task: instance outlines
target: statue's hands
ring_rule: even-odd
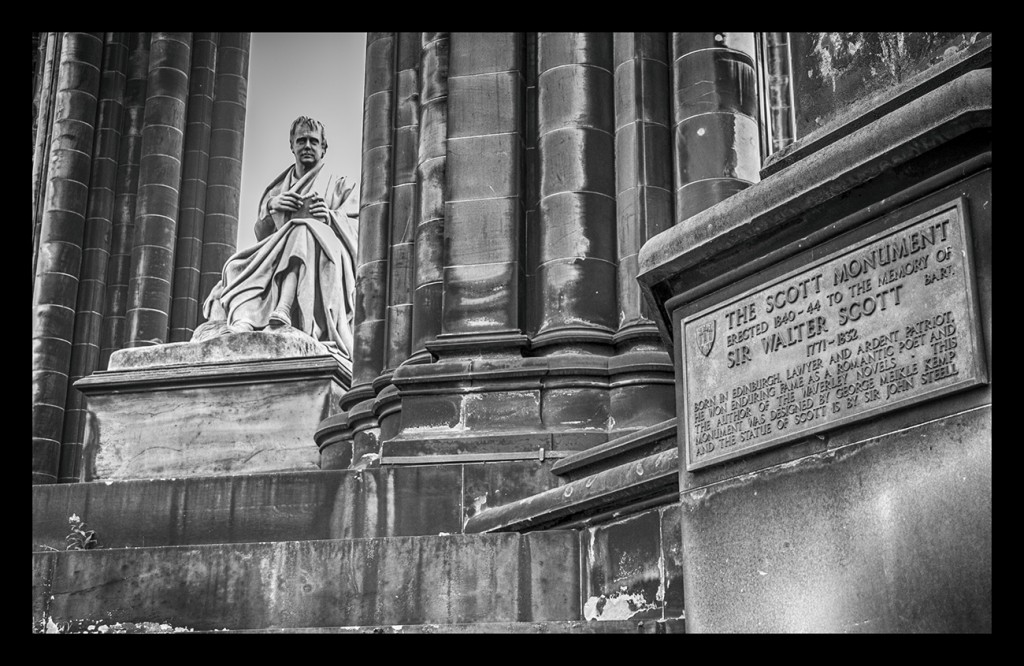
[[[318,195],[311,198],[309,211],[311,216],[327,224],[329,223],[329,214],[324,199]]]
[[[299,196],[294,193],[286,192],[272,197],[269,202],[268,207],[271,212],[294,212],[300,209],[302,204]]]

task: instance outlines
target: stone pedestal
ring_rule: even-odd
[[[109,369],[81,380],[75,385],[85,396],[88,408],[84,471],[85,480],[126,479],[231,474],[318,469],[319,455],[313,436],[319,422],[337,412],[339,400],[352,381],[350,372],[321,344],[290,328],[280,333],[235,333],[196,343],[178,343],[119,351],[112,355]]]

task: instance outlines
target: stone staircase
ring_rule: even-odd
[[[584,620],[586,550],[579,530],[558,529],[520,533],[463,534],[462,490],[424,482],[454,474],[443,465],[420,468],[285,472],[244,475],[109,481],[33,486],[33,631],[71,633],[169,633],[192,632],[287,633],[682,633],[683,620],[643,619]],[[97,532],[98,549],[62,551],[72,513]]]

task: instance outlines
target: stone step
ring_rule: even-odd
[[[32,486],[33,548],[64,548],[69,516],[77,515],[95,534],[102,548],[429,535],[461,532],[466,519],[486,508],[497,506],[543,491],[560,483],[550,472],[551,462],[506,461],[496,462],[307,471],[39,485]]]
[[[33,628],[39,632],[49,625],[80,631],[89,627],[122,623],[154,623],[182,631],[226,629],[239,630],[484,623],[528,623],[581,620],[579,535],[571,531],[549,531],[524,534],[455,535],[106,549],[33,553]]]
[[[49,633],[124,634],[146,633],[247,634],[667,634],[685,634],[685,621],[677,619],[665,620],[565,621],[528,622],[490,622],[455,624],[433,624],[287,628],[195,630],[155,622],[135,623],[93,624],[72,627],[68,624],[51,623]]]

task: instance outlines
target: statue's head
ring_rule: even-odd
[[[327,144],[325,129],[323,123],[307,116],[300,116],[292,123],[290,133],[290,148],[296,159],[297,164],[302,163],[307,168],[314,166],[320,162],[326,152]]]

